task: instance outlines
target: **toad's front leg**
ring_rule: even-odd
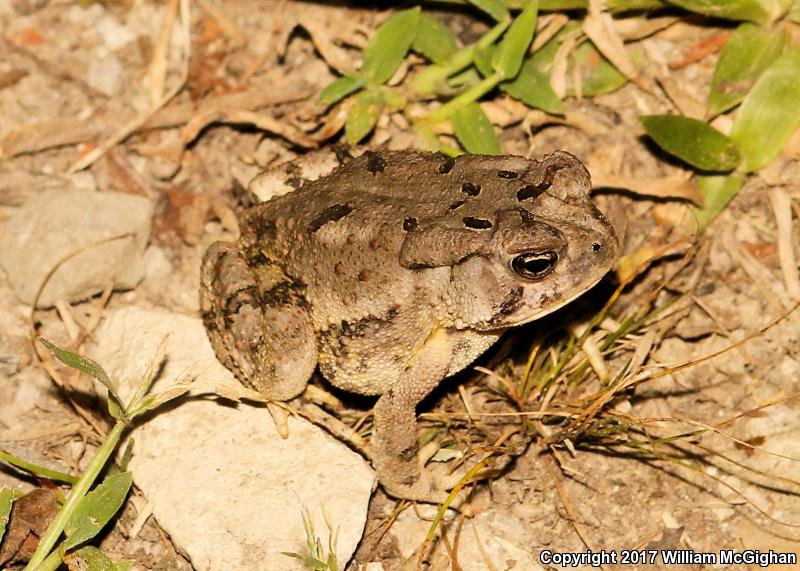
[[[445,489],[437,486],[425,472],[420,472],[416,424],[416,406],[447,376],[452,356],[452,340],[444,330],[436,330],[428,339],[404,374],[393,387],[379,398],[374,409],[374,426],[370,449],[373,463],[381,483],[388,494],[398,498],[434,503],[443,503],[448,495]]]

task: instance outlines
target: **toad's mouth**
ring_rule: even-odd
[[[500,316],[501,322],[491,322],[487,325],[500,329],[504,329],[523,325],[542,318],[562,308],[581,296],[600,282],[607,272],[606,272],[577,288],[573,294],[567,297],[557,300],[545,300],[547,306],[538,309],[532,313],[521,315],[515,318],[509,314],[514,312],[509,312],[504,315]],[[519,299],[518,304],[522,304],[522,299]]]

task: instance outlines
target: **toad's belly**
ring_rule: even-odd
[[[427,335],[415,336],[406,336],[384,323],[365,324],[361,322],[356,330],[345,326],[345,331],[329,331],[320,336],[318,346],[320,371],[335,386],[346,391],[364,395],[379,395],[385,393],[406,375],[423,349]],[[466,367],[491,346],[500,336],[495,333],[483,333],[471,331],[446,331],[450,350],[444,357],[448,361],[444,365],[447,371],[446,376],[452,375]]]

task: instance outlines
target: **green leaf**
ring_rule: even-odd
[[[13,503],[14,497],[14,490],[4,487],[0,489],[0,544],[2,541],[9,518]]]
[[[117,567],[112,560],[97,548],[91,546],[87,546],[75,551],[72,555],[82,561],[84,565],[79,568],[88,571],[117,571]]]
[[[421,9],[416,7],[408,10],[397,12],[382,24],[368,44],[365,50],[363,64],[358,74],[375,84],[382,84],[390,79],[402,62],[416,38],[419,22]]]
[[[574,66],[578,64],[581,76],[581,92],[582,96],[590,97],[612,92],[626,84],[629,79],[620,72],[600,53],[592,42],[586,41],[577,47],[568,65],[567,76],[567,92],[571,95],[576,95],[576,90],[572,80]]]
[[[12,465],[37,475],[51,480],[64,482],[70,484],[77,482],[78,478],[69,474],[65,473],[32,463],[11,454],[3,450],[0,450],[0,459]]]
[[[494,131],[494,127],[486,115],[477,103],[472,103],[456,110],[451,119],[456,137],[467,152],[478,154],[498,155],[502,154],[499,142]]]
[[[727,203],[736,195],[741,188],[743,183],[743,179],[737,176],[727,175],[716,175],[712,176],[701,176],[697,178],[698,185],[701,191],[703,198],[703,208],[691,207],[694,213],[700,230],[704,229],[722,210]]]
[[[732,127],[731,138],[738,147],[744,159],[746,172],[752,172],[766,166],[778,155],[797,127],[800,120],[800,48],[793,48],[776,60],[760,77],[744,99]]]
[[[103,482],[85,496],[80,502],[65,526],[64,531],[67,537],[63,545],[65,551],[77,546],[94,537],[108,522],[116,513],[125,501],[132,482],[132,472],[123,472],[106,477]]]
[[[482,77],[487,77],[493,74],[492,60],[497,50],[497,45],[490,45],[476,50],[475,49],[473,63]]]
[[[320,100],[324,103],[329,105],[337,102],[343,98],[364,86],[367,82],[365,78],[347,75],[339,78],[325,88],[321,93]]]
[[[501,0],[468,0],[469,3],[475,6],[490,16],[496,21],[499,22],[510,18],[510,14],[503,1]]]
[[[773,15],[768,9],[766,0],[669,0],[670,3],[677,5],[689,11],[703,14],[714,17],[733,20],[744,20],[764,24],[771,22],[778,14]]]
[[[61,362],[70,367],[81,371],[89,375],[97,380],[109,390],[109,404],[113,398],[116,402],[116,409],[121,413],[123,407],[121,398],[104,369],[97,363],[91,359],[60,348],[44,338],[39,337],[39,341]]]
[[[354,144],[358,142],[371,132],[379,118],[385,102],[381,93],[376,90],[367,90],[358,95],[354,104],[348,111],[345,126],[345,131],[346,139],[349,144]]]
[[[493,58],[493,69],[506,79],[510,79],[516,76],[520,69],[524,57],[532,40],[536,27],[538,12],[538,0],[531,0],[521,13],[516,17],[504,35]]]
[[[778,58],[786,43],[786,33],[782,30],[775,33],[755,24],[743,23],[736,29],[722,48],[713,76],[708,101],[708,114],[715,116],[730,109],[742,101],[744,97],[764,70]]]
[[[437,19],[425,13],[420,13],[419,27],[414,41],[412,45],[413,50],[423,55],[432,62],[439,64],[445,63],[458,49],[458,45],[454,36],[447,27]]]
[[[663,149],[669,153],[702,170],[711,171],[728,171],[737,167],[741,160],[739,152],[731,139],[704,122],[686,117],[671,115],[652,115],[639,117],[648,135]]]
[[[529,106],[541,109],[551,114],[563,114],[563,103],[551,87],[548,76],[538,70],[532,59],[527,59],[516,78],[512,81],[501,83],[500,88],[511,96]]]

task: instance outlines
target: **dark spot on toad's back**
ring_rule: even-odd
[[[481,190],[481,186],[470,182],[464,182],[461,187],[461,191],[468,195],[468,196],[473,197],[478,196]]]
[[[517,195],[517,200],[521,202],[527,200],[536,198],[546,191],[552,184],[548,182],[543,182],[535,185],[529,184],[518,190]]]
[[[417,219],[413,217],[410,217],[403,220],[403,230],[407,232],[413,231],[417,227],[417,223],[418,223]]]
[[[449,208],[450,210],[454,210],[464,205],[466,201],[462,200],[458,200],[450,204]]]
[[[285,182],[286,184],[294,189],[298,189],[303,185],[304,181],[302,178],[298,177],[289,177]]]
[[[484,219],[473,217],[466,217],[462,219],[466,227],[476,229],[487,229],[492,228],[493,225],[491,221]]]
[[[317,231],[327,223],[337,221],[351,213],[353,209],[349,204],[335,204],[327,208],[309,224],[309,231],[313,233]]]
[[[437,169],[440,174],[447,174],[452,170],[455,165],[455,159],[451,157],[444,157],[444,159]]]
[[[509,179],[516,179],[519,175],[520,174],[514,171],[504,170],[500,170],[497,174],[498,178]]]
[[[372,152],[368,152],[364,154],[367,156],[367,171],[374,175],[385,170],[387,164],[385,159],[376,153]]]

